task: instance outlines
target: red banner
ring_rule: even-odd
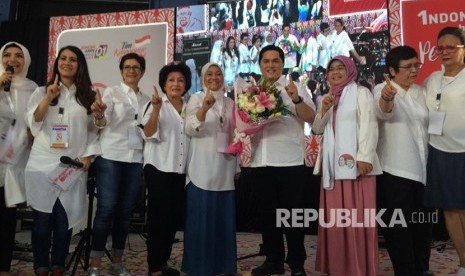
[[[418,53],[420,62],[424,64],[420,72],[417,83],[422,83],[425,78],[432,72],[440,69],[440,63],[436,54],[435,49],[437,42],[437,36],[440,30],[447,26],[451,26],[465,28],[465,6],[463,1],[451,0],[417,0],[415,1],[401,1],[401,20],[403,44],[408,45],[416,49]]]
[[[376,10],[385,9],[387,6],[387,0],[328,0],[329,14],[330,17],[339,16],[356,13],[365,12]]]

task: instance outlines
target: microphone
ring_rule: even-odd
[[[64,164],[68,165],[72,167],[79,168],[83,168],[83,163],[77,160],[73,159],[68,156],[61,156],[60,158],[60,162]]]
[[[9,82],[4,83],[4,90],[5,92],[9,92],[11,87],[11,81],[7,81]],[[5,69],[6,72],[10,72],[12,75],[14,72],[14,67],[10,65],[8,65]]]

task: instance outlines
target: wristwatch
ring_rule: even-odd
[[[297,101],[292,100],[292,101],[294,104],[298,104],[303,102],[303,99],[300,95],[299,98]]]

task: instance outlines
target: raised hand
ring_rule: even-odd
[[[215,104],[216,100],[214,97],[212,92],[207,88],[206,94],[203,101],[202,105],[202,109],[206,112],[207,111]]]
[[[8,71],[4,71],[0,77],[0,85],[2,86],[6,84],[6,83],[10,83],[11,82],[13,77],[13,73],[12,73]]]
[[[288,80],[289,82],[287,86],[285,86],[285,89],[288,95],[294,103],[299,101],[298,89],[293,80],[292,79],[291,74],[288,74]]]
[[[54,81],[54,83],[46,87],[46,98],[49,103],[51,103],[55,98],[59,97],[60,93],[60,88],[58,84],[59,80],[58,74],[57,76],[56,74]]]
[[[162,100],[158,93],[158,91],[155,85],[153,85],[154,91],[154,93],[151,100],[151,105],[152,103],[153,108],[155,111],[159,111],[161,108],[162,104]]]
[[[324,114],[333,106],[334,102],[334,98],[331,88],[329,92],[326,96],[325,96],[321,102],[322,110],[323,114]]]
[[[397,89],[391,84],[391,80],[389,78],[387,74],[384,75],[384,76],[386,83],[385,87],[382,89],[381,94],[381,98],[384,100],[388,102],[393,101],[397,93]]]
[[[107,105],[103,103],[100,92],[97,88],[96,95],[94,102],[91,106],[91,109],[94,114],[94,116],[101,119],[104,117],[104,113],[107,107]]]

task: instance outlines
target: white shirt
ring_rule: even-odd
[[[133,149],[129,149],[128,129],[137,127],[140,124],[143,110],[142,109],[150,99],[149,97],[140,91],[137,93],[131,88],[122,82],[119,86],[108,87],[102,94],[102,101],[108,106],[104,113],[107,120],[107,125],[101,130],[100,137],[100,141],[102,152],[102,157],[106,159],[123,162],[129,162],[142,163],[143,159],[143,150]],[[141,132],[137,131],[138,135]],[[137,114],[137,121],[135,118]]]
[[[442,90],[439,111],[445,112],[446,114],[444,122],[442,135],[430,135],[430,144],[437,149],[447,152],[465,152],[465,114],[464,110],[465,96],[465,91],[464,87],[465,83],[465,68],[460,71],[456,77],[443,79],[443,72],[438,71],[431,74],[425,82],[424,84],[426,91],[426,102],[429,112],[436,111],[436,97],[438,92]]]
[[[368,175],[377,175],[382,173],[382,171],[376,151],[378,140],[378,125],[374,111],[372,93],[366,87],[358,86],[357,101],[357,140],[358,144],[356,161],[366,162],[372,164],[373,169]],[[330,117],[328,112],[321,118],[321,104],[318,113],[316,114],[314,122],[312,126],[312,131],[317,134],[321,134],[325,131],[325,126]]]
[[[273,122],[266,124],[262,130],[251,136],[252,150],[253,153],[252,158],[251,167],[256,167],[273,166],[282,167],[303,165],[305,157],[304,128],[304,122],[293,115],[287,115]],[[282,76],[275,84],[277,88],[281,91],[281,96],[286,107],[294,114],[296,114],[295,107],[291,99],[287,94],[284,88],[288,81],[284,76]],[[297,83],[295,83],[298,88],[298,94],[303,98],[303,102],[315,110],[315,106],[311,99],[310,95]]]
[[[213,191],[221,191],[234,190],[234,177],[236,170],[236,157],[230,154],[217,152],[217,136],[218,132],[224,132],[228,133],[232,136],[233,131],[232,114],[232,110],[234,103],[231,99],[223,96],[221,91],[215,92],[216,103],[207,112],[205,121],[201,122],[197,119],[196,114],[203,102],[205,95],[203,92],[192,95],[187,105],[186,112],[186,132],[191,138],[187,163],[187,182],[192,181],[194,185],[204,190]],[[221,125],[220,117],[224,118]]]
[[[239,68],[239,72],[242,73],[249,73],[250,71],[250,59],[249,50],[247,46],[241,43],[240,44],[238,48],[239,54],[239,61],[240,63]]]
[[[5,187],[5,198],[6,206],[11,207],[26,200],[24,182],[24,171],[29,155],[31,145],[28,138],[27,130],[27,126],[24,120],[24,114],[30,97],[38,85],[30,80],[23,77],[15,76],[15,80],[11,84],[10,92],[0,92],[0,124],[2,131],[2,135],[6,133],[10,127],[13,120],[15,120],[14,130],[15,134],[14,140],[11,145],[15,151],[20,150],[20,148],[26,148],[21,155],[15,165],[7,163],[0,162],[0,187]],[[20,78],[21,82],[17,82]]]
[[[321,33],[317,36],[317,43],[319,51],[318,56],[318,66],[320,66],[326,69],[327,65],[330,60],[330,50],[331,42],[332,42],[330,38],[325,36]]]
[[[252,47],[250,50],[250,69],[251,73],[255,73],[256,74],[261,75],[261,71],[258,59],[260,50],[255,47],[256,46],[252,46]],[[256,57],[256,61],[254,63],[253,61]]]
[[[46,95],[45,87],[38,87],[30,98],[25,116],[26,122],[35,138],[27,165],[25,169],[25,181],[27,202],[33,209],[50,214],[57,198],[59,198],[67,214],[70,229],[84,218],[87,207],[87,199],[86,195],[87,189],[87,173],[83,173],[77,182],[67,191],[61,191],[51,185],[48,173],[59,165],[61,156],[84,157],[99,154],[98,131],[94,124],[92,115],[87,115],[86,109],[75,100],[76,89],[74,85],[68,90],[64,85],[60,85],[61,92],[58,105],[48,107],[48,111],[42,122],[35,122],[34,113],[39,104]],[[57,123],[67,124],[69,128],[68,148],[51,148],[51,126]],[[63,115],[59,115],[59,107],[64,108]]]
[[[145,141],[144,154],[144,166],[147,164],[151,164],[159,170],[165,172],[171,172],[180,174],[184,174],[188,151],[189,141],[185,133],[185,119],[181,116],[184,116],[186,104],[184,104],[180,115],[170,102],[165,94],[161,97],[163,102],[160,111],[158,119],[158,127],[155,133],[150,137],[143,136]],[[143,113],[142,125],[146,125],[153,111],[153,106],[149,101],[147,112]]]
[[[384,113],[381,109],[379,105],[382,90],[387,83],[378,84],[374,89],[374,107],[375,113],[378,119],[379,131],[379,137],[377,151],[383,171],[387,172],[393,175],[420,182],[426,184],[426,167],[428,139],[427,129],[428,125],[428,111],[426,106],[423,87],[414,84],[406,91],[392,80],[391,83],[398,91],[394,99],[394,105],[390,113]]]
[[[333,31],[331,38],[332,45],[331,46],[331,56],[332,58],[336,56],[341,55],[348,57],[350,57],[350,51],[355,49],[354,48],[352,41],[351,41],[349,36],[346,31],[341,31],[341,33],[337,34],[337,32]]]
[[[275,46],[277,46],[284,50],[285,57],[285,61],[284,68],[291,68],[297,66],[297,49],[294,48],[294,45],[297,45],[297,47],[300,47],[299,41],[298,41],[297,37],[290,33],[288,37],[284,37],[284,35],[279,36],[275,43]]]
[[[318,62],[318,46],[316,40],[313,36],[310,36],[307,41],[305,48],[302,54],[301,61],[301,67],[303,71],[312,71],[313,67],[311,66],[317,66]]]

